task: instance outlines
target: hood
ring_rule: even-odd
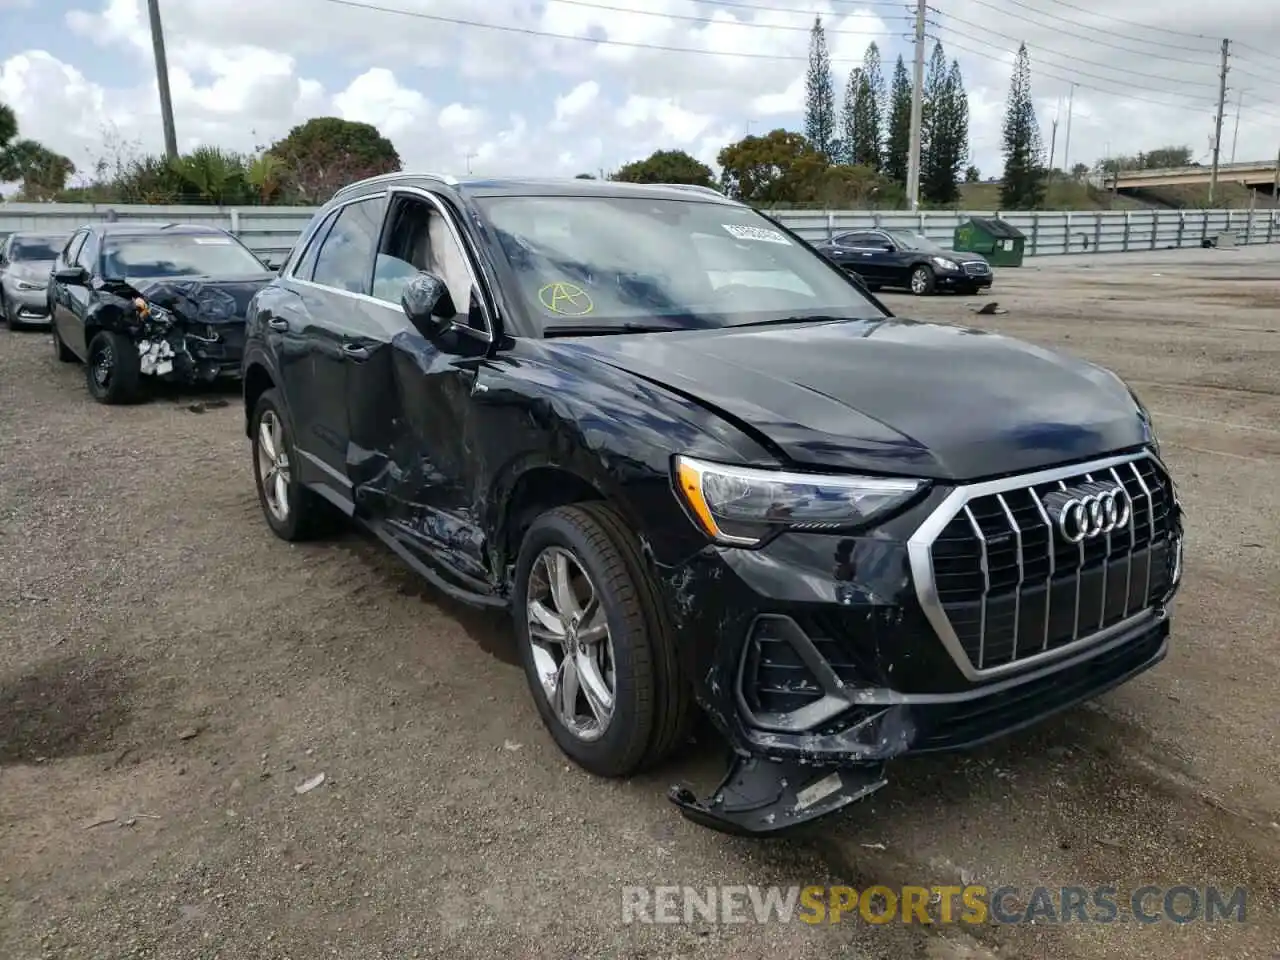
[[[20,279],[28,282],[45,283],[49,282],[55,261],[23,261],[13,262],[9,268],[9,275],[16,279]]]
[[[552,341],[555,349],[585,355],[688,396],[748,430],[797,465],[964,480],[1032,470],[1137,446],[1149,440],[1134,399],[1120,378],[1097,366],[1029,344],[984,331],[895,319],[595,337]]]
[[[968,252],[947,249],[938,251],[922,251],[930,255],[954,260],[960,263],[972,263],[976,262],[987,263],[986,258],[980,254],[972,252]]]
[[[255,293],[274,279],[274,274],[264,273],[259,277],[239,277],[232,279],[200,278],[173,278],[110,280],[104,282],[104,287],[117,295],[131,299],[138,296],[170,312],[180,321],[199,324],[243,323],[249,302]]]

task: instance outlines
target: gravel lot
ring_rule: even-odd
[[[992,295],[1008,314],[973,317],[969,298],[885,298],[903,315],[969,321],[1108,363],[1135,386],[1152,409],[1188,508],[1189,548],[1171,655],[1160,667],[1097,702],[977,754],[898,763],[887,789],[811,838],[759,843],[720,836],[686,823],[663,795],[675,779],[710,785],[721,771],[719,747],[706,735],[673,767],[629,783],[600,782],[567,765],[539,724],[504,622],[442,602],[378,546],[353,533],[326,544],[290,547],[269,534],[254,497],[237,393],[167,394],[138,408],[101,408],[88,400],[80,367],[56,364],[46,334],[0,332],[0,957],[313,958],[501,957],[962,958],[1269,958],[1280,956],[1280,705],[1280,484],[1280,248],[1051,259],[999,274]],[[1224,884],[1249,888],[1248,922],[950,927],[788,924],[625,926],[619,921],[622,884],[955,883],[962,879],[999,886]],[[300,796],[294,786],[323,771],[325,784]]]

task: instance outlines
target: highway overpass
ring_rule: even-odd
[[[1109,190],[1132,191],[1153,188],[1190,185],[1194,186],[1207,185],[1211,179],[1211,167],[1207,165],[1189,167],[1120,171],[1117,179],[1115,174],[1104,174],[1101,185]],[[1219,165],[1218,183],[1237,183],[1270,195],[1275,191],[1280,165],[1275,160],[1264,162],[1248,162]]]

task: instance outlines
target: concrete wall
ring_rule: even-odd
[[[1203,239],[1225,231],[1235,235],[1237,244],[1280,242],[1280,210],[1260,209],[1252,211],[1233,210],[1193,211],[1010,212],[1002,217],[1027,235],[1026,254],[1032,256],[1087,252],[1119,252],[1200,246]],[[311,217],[314,209],[297,207],[101,206],[86,204],[34,204],[0,203],[0,235],[19,230],[68,233],[85,222],[106,220],[111,210],[119,220],[209,223],[231,230],[257,253],[282,258]],[[941,212],[813,211],[781,211],[777,217],[808,240],[818,240],[842,231],[876,225],[918,230],[946,246],[951,244],[955,228],[972,215],[995,216],[994,212]]]

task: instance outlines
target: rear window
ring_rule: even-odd
[[[143,236],[107,236],[103,250],[102,269],[104,277],[115,279],[134,277],[154,278],[215,276],[230,277],[266,273],[266,266],[238,241],[227,235],[211,234],[178,234]]]

